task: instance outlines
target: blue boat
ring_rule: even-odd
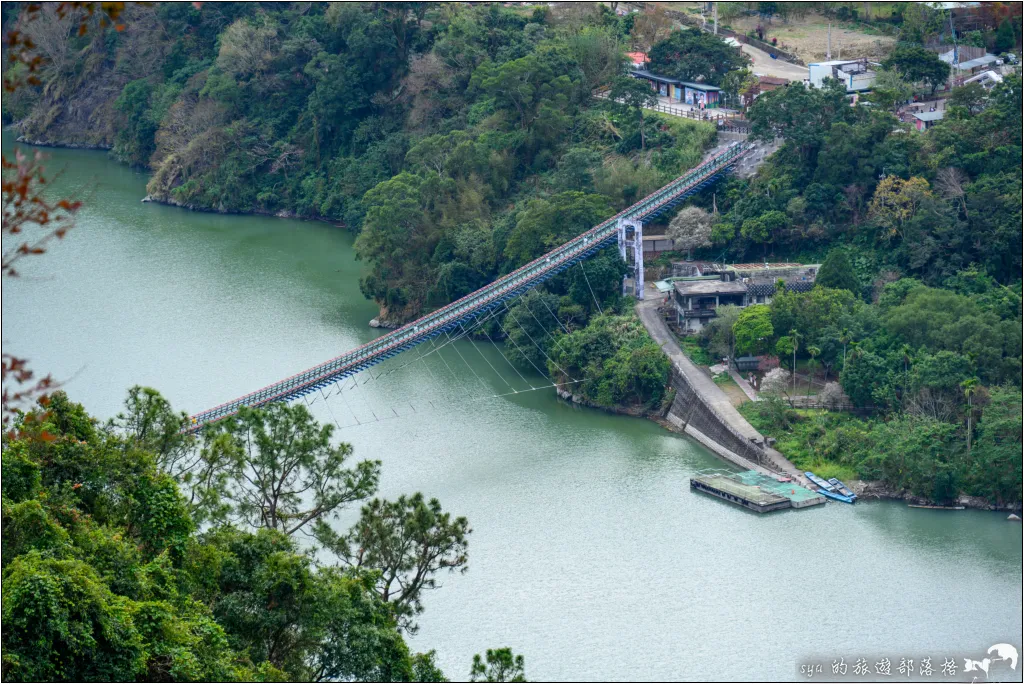
[[[833,491],[834,487],[830,483],[814,474],[813,472],[805,471],[804,475],[815,485],[820,489],[826,491]]]
[[[807,470],[804,474],[813,484],[817,486],[819,493],[828,498],[838,501],[851,504],[855,502],[855,497],[845,495],[836,489],[834,485],[811,472]]]
[[[833,486],[836,492],[851,499],[851,504],[857,500],[857,496],[851,489],[838,479],[833,477],[834,478],[829,478],[828,482]]]

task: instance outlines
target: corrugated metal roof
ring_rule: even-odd
[[[704,91],[720,91],[720,88],[707,84],[683,81],[679,79],[658,74],[642,69],[631,69],[631,73],[636,76],[670,84],[683,86]]]

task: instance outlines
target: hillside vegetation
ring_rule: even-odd
[[[16,119],[27,140],[109,147],[116,159],[153,170],[148,192],[153,199],[198,209],[295,215],[337,222],[360,234],[356,251],[371,267],[362,289],[382,306],[381,321],[397,324],[467,293],[649,193],[696,163],[715,137],[711,125],[639,115],[640,110],[593,99],[593,88],[621,79],[632,18],[619,18],[602,7],[515,10],[493,5],[370,3],[255,4],[239,3],[159,3],[149,6],[129,5],[122,17],[124,31],[94,30],[79,38],[71,29],[78,19],[47,14],[23,28],[46,38],[63,57],[49,62],[40,88],[26,88],[4,103],[6,117]]]

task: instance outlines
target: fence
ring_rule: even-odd
[[[788,398],[788,402],[792,408],[809,409],[821,409],[833,411],[841,411],[862,414],[869,414],[879,410],[873,406],[856,406],[847,398],[829,401],[822,400],[815,396],[792,396]]]
[[[687,109],[659,103],[643,108],[645,109],[693,120],[716,122],[720,131],[725,131],[744,134],[748,134],[750,130],[749,122],[744,119],[742,114],[738,112],[723,112],[710,110]],[[593,97],[600,99],[610,99],[608,88],[602,88],[595,91]]]

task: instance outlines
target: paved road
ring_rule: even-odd
[[[808,72],[807,67],[789,63],[779,59],[772,59],[769,54],[751,45],[743,44],[740,49],[754,61],[750,68],[755,74],[783,78],[788,80],[801,82],[808,78]]]
[[[637,304],[636,311],[651,336],[671,360],[677,371],[684,375],[692,388],[717,415],[724,422],[746,439],[764,444],[764,438],[734,407],[726,394],[685,355],[674,336],[658,312],[657,307],[661,298],[656,291],[649,289],[645,295],[645,300]],[[807,482],[801,471],[778,451],[769,447],[763,447],[764,451],[773,464],[776,471],[787,474],[804,484]]]

